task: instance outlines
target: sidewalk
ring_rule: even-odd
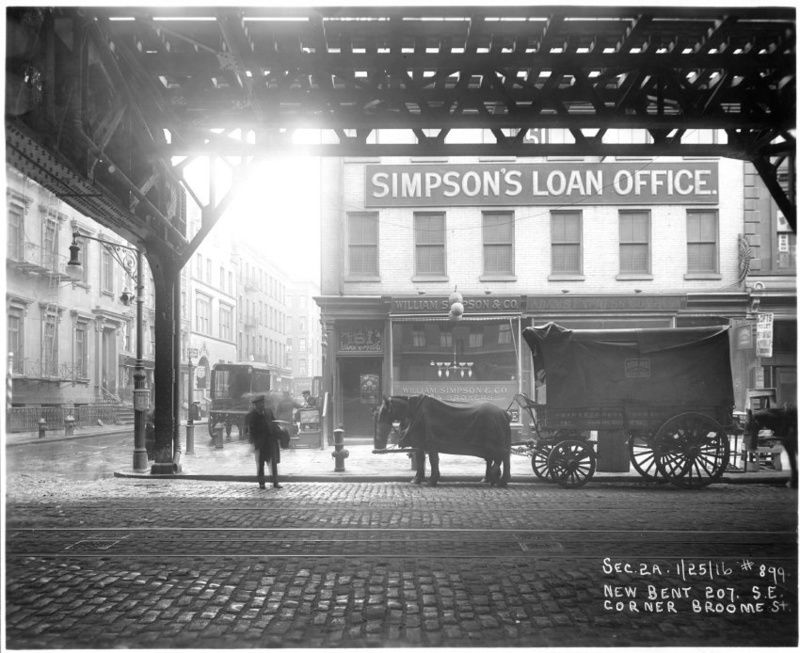
[[[334,481],[357,482],[409,482],[414,474],[410,459],[405,452],[375,454],[369,438],[355,438],[345,442],[346,457],[342,458],[341,471],[336,471],[337,462],[333,455],[335,448],[329,444],[323,449],[294,449],[282,450],[279,470],[281,482],[329,482]],[[255,462],[249,443],[238,440],[235,430],[231,441],[224,441],[222,450],[215,448],[208,434],[205,421],[194,424],[194,453],[186,453],[185,424],[181,425],[181,441],[180,472],[174,475],[154,475],[148,471],[139,473],[129,469],[121,469],[115,473],[116,477],[151,479],[219,480],[255,482]],[[440,454],[441,482],[479,482],[484,474],[485,462],[477,457]],[[730,471],[725,473],[721,482],[734,483],[763,483],[784,485],[789,479],[788,459],[782,472],[764,468],[759,471]],[[511,483],[547,483],[533,473],[529,456],[511,454]],[[48,431],[44,439],[40,439],[37,432],[5,434],[6,446],[29,444],[40,444],[67,439],[62,430]],[[132,425],[105,425],[77,429],[69,439],[92,437],[127,432],[133,438]],[[609,481],[646,481],[632,468],[627,472],[596,472],[590,483]],[[430,468],[428,463],[425,471],[429,474]]]

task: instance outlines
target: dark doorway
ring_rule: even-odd
[[[379,402],[381,395],[381,378],[382,358],[367,357],[339,358],[339,374],[342,399],[342,420],[346,438],[359,437],[364,437],[372,439],[374,432],[373,411]]]

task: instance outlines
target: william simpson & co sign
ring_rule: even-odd
[[[566,163],[513,164],[367,165],[365,177],[365,207],[505,205],[547,205],[579,202],[612,205],[641,204],[718,204],[718,164],[714,162],[677,162],[599,163],[564,162]]]

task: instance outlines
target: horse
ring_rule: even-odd
[[[785,407],[767,408],[754,411],[748,409],[745,433],[752,450],[756,448],[759,431],[766,429],[772,431],[775,438],[780,441],[788,455],[791,467],[790,487],[798,488],[797,449],[797,406],[783,406]]]
[[[439,453],[471,455],[483,458],[486,462],[485,480],[492,485],[506,486],[510,478],[510,454],[511,440],[510,417],[508,413],[496,405],[486,402],[476,404],[456,405],[446,403],[426,395],[384,397],[377,414],[377,425],[375,437],[376,450],[382,442],[384,447],[395,420],[400,422],[400,438],[398,445],[402,448],[413,448],[416,467],[416,474],[412,482],[420,485],[425,479],[425,455],[430,458],[431,472],[428,484],[434,488],[440,479],[439,462]]]

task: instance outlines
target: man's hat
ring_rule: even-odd
[[[263,394],[259,394],[254,396],[251,400],[253,404],[262,403],[265,401],[265,397]]]

